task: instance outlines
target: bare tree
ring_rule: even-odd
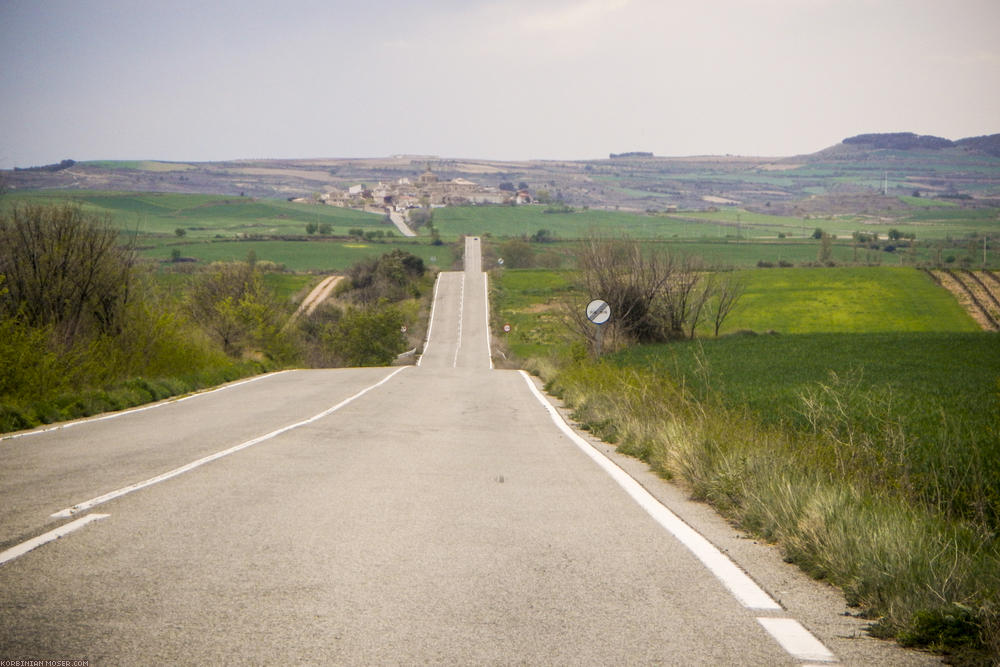
[[[745,283],[731,273],[727,273],[724,277],[716,280],[712,293],[712,298],[709,306],[711,319],[714,329],[714,334],[717,338],[724,322],[737,306],[745,291]]]
[[[116,334],[122,325],[133,284],[134,250],[130,244],[121,242],[118,231],[111,226],[109,221],[84,212],[77,206],[29,206],[17,206],[0,219],[0,274],[4,275],[6,292],[0,295],[0,311],[5,316],[19,316],[30,326],[51,326],[65,343],[72,343],[88,332]]]
[[[717,332],[739,298],[742,289],[729,277],[722,278],[708,271],[700,257],[675,255],[662,247],[650,248],[636,241],[627,239],[593,239],[587,243],[578,257],[583,302],[569,303],[568,322],[572,329],[583,336],[595,347],[598,330],[587,320],[584,310],[585,300],[602,299],[609,304],[613,316],[601,332],[606,350],[633,343],[661,342],[695,337],[697,326],[710,316]]]

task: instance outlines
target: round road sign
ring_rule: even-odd
[[[511,327],[509,324],[505,324],[503,328],[504,332],[508,332],[509,333],[511,329]]]
[[[592,322],[599,325],[607,322],[611,316],[611,310],[609,305],[603,300],[597,299],[590,302],[586,309],[586,317]]]

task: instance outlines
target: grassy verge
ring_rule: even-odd
[[[995,334],[969,331],[948,300],[904,298],[924,285],[907,282],[920,274],[878,269],[864,276],[849,269],[812,272],[751,272],[760,300],[753,309],[785,318],[784,335],[747,335],[631,349],[598,362],[586,358],[561,332],[554,319],[560,295],[570,290],[571,273],[508,270],[495,280],[495,314],[515,324],[507,339],[509,348],[547,380],[549,389],[571,404],[579,421],[624,451],[648,461],[659,473],[686,486],[694,497],[709,502],[744,529],[778,544],[791,562],[843,589],[849,602],[873,622],[874,634],[947,653],[962,664],[989,664],[1000,656],[1000,341]],[[862,305],[867,315],[850,317],[836,333],[809,333],[831,305],[819,297],[825,290]],[[781,285],[797,279],[815,285],[800,292]],[[795,318],[774,311],[781,304],[797,309]]]
[[[0,403],[0,433],[33,428],[40,425],[83,418],[102,413],[121,410],[212,387],[268,371],[268,367],[258,362],[233,362],[180,375],[155,378],[136,377],[101,388],[87,388],[65,391],[41,398],[24,400],[10,400]]]

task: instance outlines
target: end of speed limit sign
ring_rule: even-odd
[[[600,325],[605,323],[611,318],[611,310],[608,303],[599,299],[590,302],[586,309],[586,316],[592,323]]]

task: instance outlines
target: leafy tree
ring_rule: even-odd
[[[319,233],[323,235],[330,235],[332,232],[332,225],[329,223],[321,223],[318,228]]]
[[[390,305],[384,305],[380,307],[348,308],[333,327],[328,337],[329,344],[334,355],[344,366],[385,366],[391,364],[397,355],[405,351],[406,340],[402,330],[404,319],[400,309]]]
[[[175,229],[175,234],[178,238],[182,238],[186,235],[187,231],[184,227],[179,227]]]
[[[352,287],[346,296],[357,303],[374,304],[381,300],[397,301],[414,296],[420,292],[416,282],[425,274],[425,267],[422,259],[410,253],[397,249],[378,257],[360,261],[348,268],[346,273]]]
[[[258,271],[246,263],[213,263],[211,270],[194,283],[188,295],[187,305],[192,318],[208,331],[223,347],[227,354],[236,357],[261,353],[275,360],[286,361],[295,356],[282,329],[285,315],[274,296],[265,286]]]
[[[306,224],[306,232],[308,235],[312,235],[316,233],[318,229],[317,223],[311,222]]]

